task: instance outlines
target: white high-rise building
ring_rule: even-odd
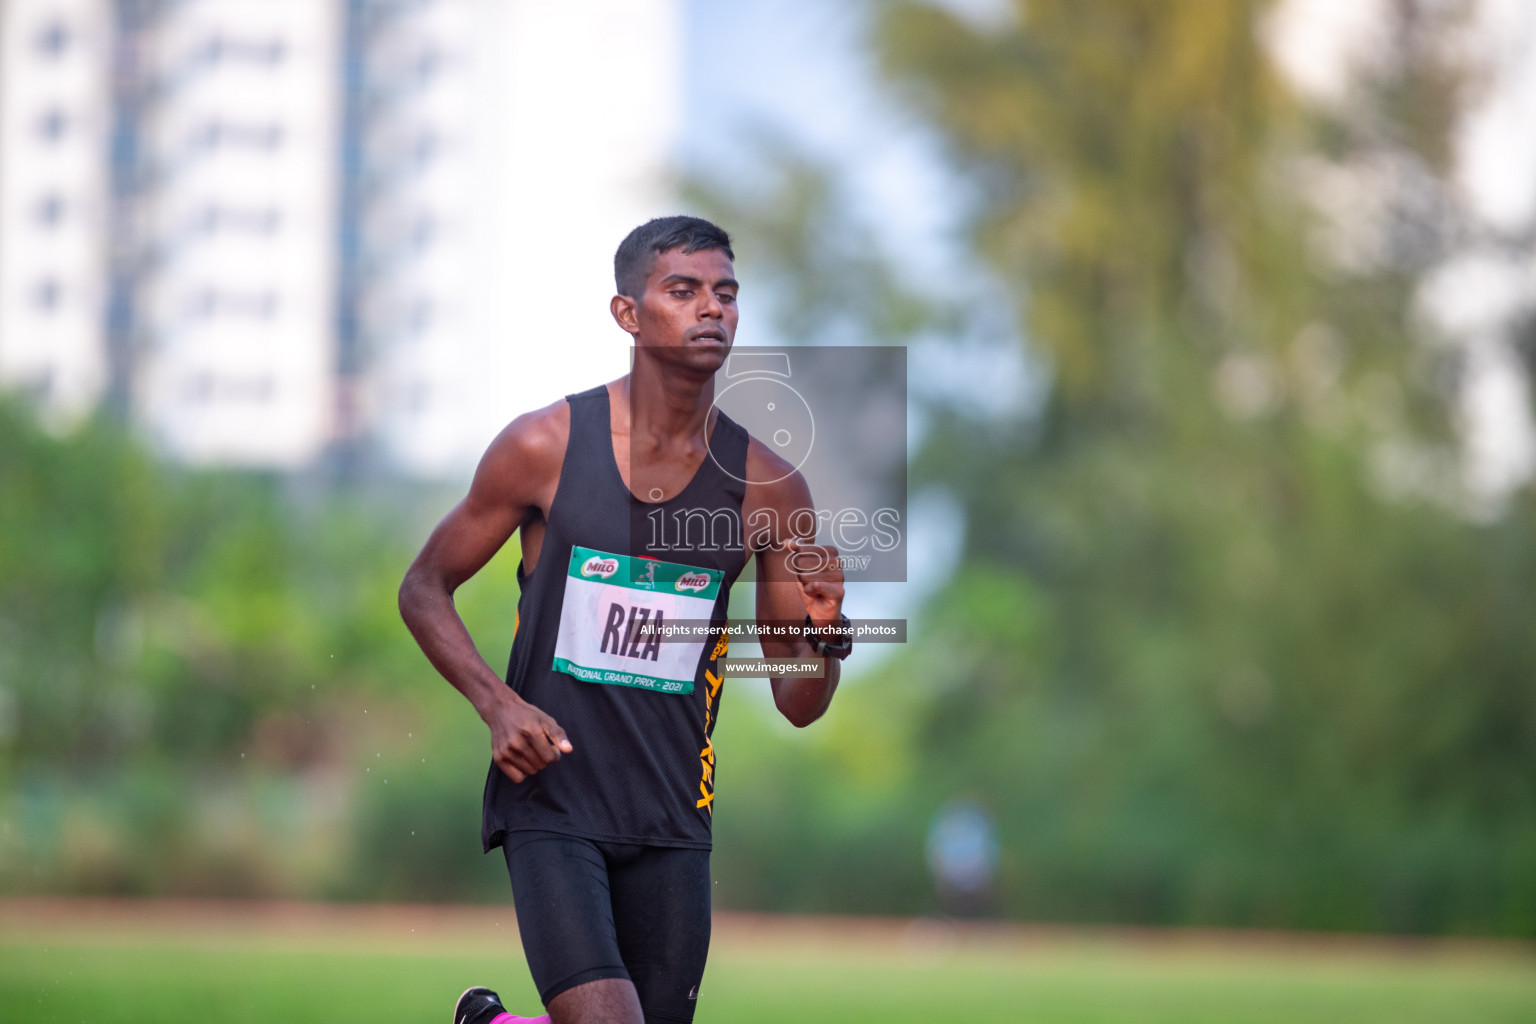
[[[110,124],[110,58],[112,43],[107,0],[6,0],[0,4],[0,386],[23,389],[57,420],[72,421],[95,407],[107,386],[108,368],[102,312],[106,285],[109,192],[107,154]]]
[[[477,206],[475,162],[484,142],[474,94],[474,70],[488,4],[474,0],[360,0],[347,24],[342,137],[342,196],[340,320],[342,418],[337,431],[347,453],[382,449],[383,461],[408,470],[434,469],[434,453],[451,447],[450,421],[475,392],[473,347],[479,336],[474,311],[477,290],[486,287],[473,251]]]
[[[155,84],[140,122],[141,175],[133,218],[140,230],[134,307],[139,341],[133,386],[135,415],[164,449],[193,462],[294,466],[319,456],[331,437],[335,406],[334,281],[338,5],[314,0],[197,0],[168,6],[148,37],[143,61]]]
[[[628,340],[607,315],[613,247],[638,222],[673,210],[665,175],[681,114],[681,0],[145,0],[0,0],[0,386],[26,388],[54,412],[79,415],[108,397],[167,453],[190,462],[297,468],[336,448],[425,476],[464,471],[511,416],[627,369]]]
[[[511,417],[628,371],[629,340],[610,317],[613,251],[629,229],[654,216],[678,212],[667,174],[681,125],[684,14],[680,0],[433,0],[420,18],[433,26],[409,29],[416,47],[436,38],[449,59],[406,116],[441,125],[443,143],[435,170],[398,194],[434,209],[442,240],[415,257],[421,267],[399,260],[401,290],[413,282],[442,296],[419,307],[432,312],[377,346],[369,405],[374,436],[391,462],[411,472],[434,476],[466,469]]]

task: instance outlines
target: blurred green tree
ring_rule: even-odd
[[[979,792],[997,808],[1004,833],[1007,910],[1028,916],[1121,921],[1536,934],[1536,511],[1526,487],[1495,517],[1469,515],[1455,451],[1453,348],[1428,344],[1410,315],[1415,286],[1458,237],[1445,182],[1461,89],[1445,43],[1449,7],[1407,2],[1390,7],[1393,46],[1341,111],[1305,110],[1277,77],[1258,39],[1265,3],[1166,4],[1148,0],[1031,0],[985,30],[925,3],[882,6],[876,36],[885,67],[981,189],[973,228],[977,249],[1015,297],[1026,338],[1053,381],[1043,408],[1024,434],[957,421],[933,435],[916,476],[949,484],[964,505],[965,557],[953,583],[929,610],[900,675],[924,699],[913,780],[931,804],[948,791]],[[1352,188],[1359,199],[1341,222],[1324,219],[1313,200],[1322,188]]]
[[[166,466],[107,418],[91,420],[63,437],[43,430],[23,403],[0,400],[0,821],[0,885],[10,889],[196,894],[377,894],[394,868],[373,863],[356,883],[362,859],[410,859],[400,837],[444,845],[444,834],[462,835],[458,853],[475,858],[475,792],[484,764],[469,764],[458,699],[434,677],[397,618],[394,593],[423,524],[416,521],[428,495],[402,484],[348,492],[314,479]],[[466,610],[495,661],[505,656],[516,584],[500,559],[467,593]],[[411,820],[412,796],[458,764],[459,823],[429,815]],[[443,890],[427,878],[421,892]]]

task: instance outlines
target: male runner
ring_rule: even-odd
[[[844,586],[835,548],[814,545],[815,517],[809,489],[800,473],[713,406],[715,375],[731,349],[738,316],[730,239],[722,229],[695,217],[655,219],[631,232],[616,252],[612,315],[636,346],[629,375],[517,418],[489,445],[466,497],[439,524],[410,568],[399,592],[402,616],[436,669],[469,699],[491,730],[492,758],[484,798],[482,844],[503,847],[526,957],[551,1023],[628,1024],[692,1021],[711,929],[708,858],[716,760],[710,737],[720,702],[728,592],[749,557],[756,557],[758,620],[839,625]],[[518,622],[506,682],[480,657],[454,607],[451,594],[493,556],[516,529],[520,531]],[[802,728],[825,713],[849,644],[802,638],[761,640],[767,657],[827,656],[825,678],[771,678],[774,703],[789,721]],[[476,987],[460,996],[453,1024],[506,1024],[516,1021],[491,990]],[[691,513],[710,530],[659,547],[647,515]],[[683,618],[711,623],[703,639],[660,643],[642,627]],[[733,524],[728,543],[714,543],[722,519]]]

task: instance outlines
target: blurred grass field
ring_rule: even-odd
[[[1536,953],[1529,946],[1314,937],[973,927],[961,929],[921,922],[726,917],[719,920],[697,1020],[703,1024],[989,1022],[1189,1024],[1536,1022]],[[483,982],[498,988],[516,1013],[536,1007],[535,993],[520,959],[510,908],[437,908],[0,901],[0,1022],[88,1022],[92,1024],[228,1022],[443,1022],[461,988]]]

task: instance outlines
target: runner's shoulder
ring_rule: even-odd
[[[537,476],[547,471],[558,474],[565,455],[570,433],[570,404],[562,399],[547,406],[518,416],[502,429],[491,443],[481,461],[477,476],[500,478],[508,474],[518,477]]]

